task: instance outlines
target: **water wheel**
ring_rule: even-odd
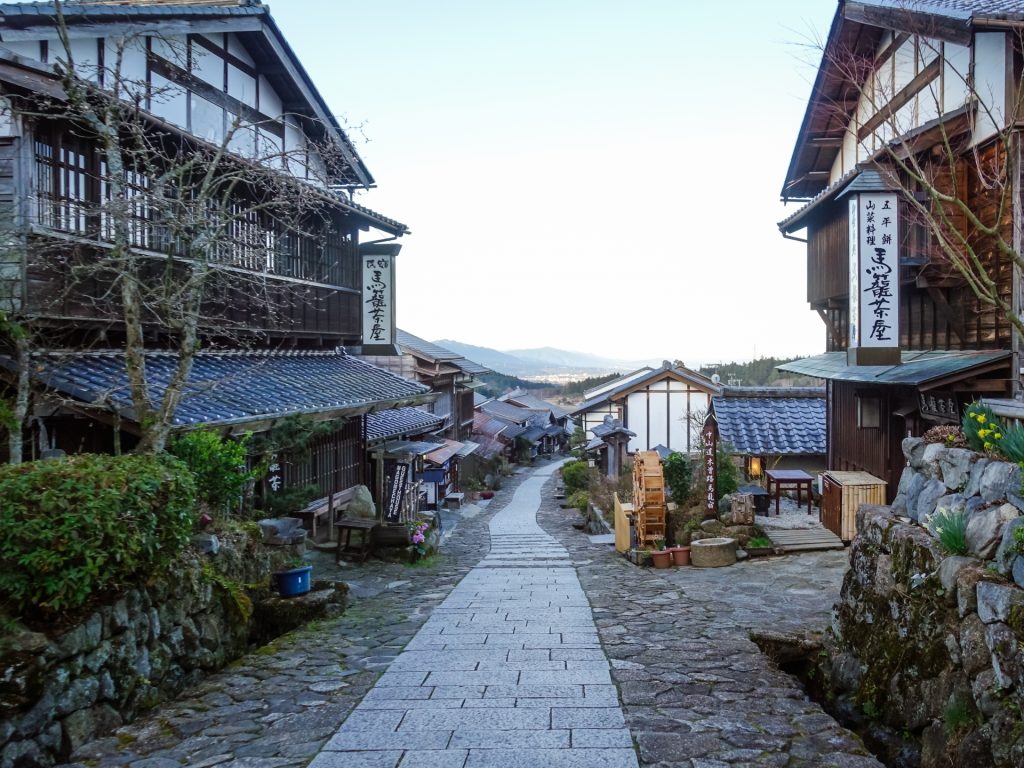
[[[658,539],[664,540],[666,529],[666,501],[664,476],[659,454],[654,451],[639,451],[634,455],[633,484],[633,501],[637,541],[639,546],[651,545]]]

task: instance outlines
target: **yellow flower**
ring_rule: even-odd
[[[990,430],[989,430],[982,429],[978,430],[978,436],[984,439],[989,434]]]
[[[982,424],[986,423],[986,418],[984,414],[979,414],[977,417],[977,421]]]
[[[985,442],[984,445],[985,449],[987,450],[992,448],[993,444],[989,442]]]
[[[997,432],[995,432],[993,436],[996,440],[1001,439],[1002,436],[1001,433]]]

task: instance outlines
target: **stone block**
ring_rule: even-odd
[[[976,587],[985,577],[984,571],[978,567],[966,567],[959,570],[956,580],[958,611],[961,618],[977,610],[977,600]]]
[[[988,581],[981,581],[976,585],[978,615],[982,622],[988,624],[998,622],[1021,621],[1024,608],[1024,591],[1014,585],[1001,584]]]
[[[944,445],[940,443],[930,443],[925,446],[921,461],[923,465],[921,471],[930,476],[938,478],[942,476],[940,466],[945,459],[949,449]]]
[[[949,448],[940,460],[940,468],[943,481],[950,490],[965,490],[969,481],[972,467],[979,457],[978,453],[962,448]]]
[[[988,467],[992,462],[990,459],[982,457],[975,462],[971,469],[969,481],[964,493],[968,498],[979,495],[983,477]]]
[[[993,566],[1001,575],[1010,575],[1014,562],[1018,556],[1017,545],[1015,538],[1015,531],[1024,525],[1024,516],[1018,516],[1006,522],[1003,527],[1001,539],[994,556]]]
[[[905,514],[911,518],[916,514],[916,510],[919,497],[926,484],[926,479],[922,474],[915,472],[907,486],[905,502],[906,506]]]
[[[902,449],[907,462],[915,469],[920,469],[923,461],[924,452],[928,445],[922,438],[916,437],[907,437],[902,442]]]
[[[968,614],[961,623],[959,640],[960,654],[963,668],[967,674],[973,676],[990,666],[990,653],[986,640],[985,625],[976,614]]]
[[[220,549],[220,543],[219,539],[215,534],[209,533],[201,533],[191,536],[191,544],[199,553],[203,554],[216,555]]]
[[[1012,571],[1012,576],[1015,583],[1019,586],[1024,587],[1024,557],[1018,556],[1013,560]]]
[[[1018,510],[1010,504],[1004,504],[997,507],[992,507],[975,512],[968,520],[966,531],[966,539],[968,551],[972,554],[983,559],[990,559],[994,556],[999,545],[1002,540],[1003,528],[1010,521],[1019,516]]]
[[[1022,670],[1021,654],[1016,637],[1008,625],[998,622],[986,626],[986,643],[991,653],[992,667],[996,683],[1004,692],[1013,689],[1019,682]]]
[[[961,569],[970,566],[980,566],[981,562],[975,558],[963,556],[951,556],[946,558],[940,563],[938,571],[938,576],[944,590],[955,597],[957,578]]]
[[[1010,493],[1018,493],[1021,487],[1021,470],[1016,464],[1000,461],[993,461],[986,467],[981,479],[979,494],[987,502],[1005,500]]]
[[[912,508],[908,508],[911,517],[919,521],[924,519],[935,511],[936,504],[940,498],[946,495],[946,486],[942,481],[936,478],[933,478],[926,481],[917,498],[916,505]]]

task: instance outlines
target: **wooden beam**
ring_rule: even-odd
[[[887,120],[892,118],[897,112],[939,75],[943,59],[937,58],[916,76],[886,104],[882,107],[859,128],[857,136],[858,141],[862,141],[869,136]]]
[[[942,292],[937,288],[928,284],[927,289],[928,293],[932,300],[935,309],[942,318],[957,337],[961,344],[967,344],[967,338],[964,326],[956,316],[953,309]]]
[[[838,330],[833,323],[828,315],[820,308],[816,310],[816,311],[826,326],[827,331],[836,347],[842,347],[842,337]]]

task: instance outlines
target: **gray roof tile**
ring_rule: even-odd
[[[793,455],[824,454],[826,450],[826,400],[822,397],[732,397],[714,396],[712,405],[721,440],[741,454],[762,455]]]
[[[414,436],[440,428],[445,423],[445,418],[414,407],[404,407],[373,412],[367,415],[366,424],[367,439],[371,441],[394,438],[402,435]]]
[[[201,352],[196,355],[174,422],[175,426],[239,423],[308,412],[346,414],[362,413],[373,408],[429,402],[429,389],[340,352],[306,352],[291,353],[269,352]],[[40,380],[46,385],[83,402],[110,405],[128,419],[135,420],[125,372],[123,351],[50,353],[38,358]],[[168,352],[148,352],[146,358],[150,395],[155,400],[161,398],[179,358]],[[11,362],[0,357],[0,364],[10,367]]]

